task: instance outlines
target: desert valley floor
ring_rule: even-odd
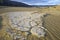
[[[44,8],[40,8],[40,7],[32,7],[32,8],[30,8],[28,7],[27,9],[26,7],[4,7],[0,9],[0,40],[60,40],[60,8],[59,8],[60,6],[55,6],[55,7],[44,7]],[[14,20],[13,24],[10,24],[10,22],[9,23],[10,19]],[[30,22],[28,20],[30,20],[31,23],[31,20],[33,20],[32,23],[30,24],[31,26],[30,27],[28,23]],[[17,30],[17,28],[19,28],[20,26],[24,24],[23,28],[21,27],[22,28]],[[11,37],[13,34],[9,34],[11,32],[12,33],[17,34],[12,37]],[[23,21],[24,18],[26,19],[27,18],[28,20],[26,20],[26,22],[25,21]],[[17,20],[17,22],[16,23],[17,25],[15,25],[15,20]],[[19,20],[21,20],[21,23],[19,25],[17,23],[19,23],[20,21]],[[35,31],[36,28],[38,31],[37,33]],[[28,33],[33,33],[29,35]],[[20,19],[19,18],[17,18],[19,15]],[[34,22],[36,20],[37,22],[36,23]],[[21,34],[22,36],[19,36]],[[33,14],[31,15],[31,13]],[[15,18],[13,18],[14,16]],[[17,19],[15,19],[15,18],[17,18]],[[37,18],[37,20],[35,18]],[[19,19],[18,21],[17,19]],[[36,23],[38,23],[37,25]],[[35,28],[35,26],[37,27]],[[40,28],[40,30],[38,30]],[[18,36],[16,36],[18,34]],[[16,39],[16,37],[18,38]],[[39,37],[42,36],[42,37]],[[23,39],[20,39],[23,38]],[[37,16],[37,15],[39,15]],[[11,16],[13,16],[11,17]],[[27,16],[25,17],[25,16]],[[23,18],[21,19],[21,18]],[[30,19],[31,18],[31,20]],[[12,26],[12,25],[14,25]],[[34,26],[34,25],[36,25]],[[33,26],[31,27],[31,26]],[[32,27],[34,27],[32,28]],[[41,28],[43,28],[41,29]],[[20,31],[20,30],[22,30]],[[36,34],[34,35],[34,34]],[[20,38],[20,37],[22,37]],[[26,13],[25,12],[26,12]],[[25,14],[24,13],[25,13]],[[15,16],[16,16],[16,17]],[[22,17],[21,17],[22,16]],[[40,18],[40,19],[39,19]],[[34,19],[34,20],[33,19]],[[39,21],[39,22],[38,22]],[[25,24],[24,23],[25,23]],[[33,25],[32,25],[33,24]],[[37,26],[38,25],[38,26]],[[13,27],[14,26],[14,27]],[[19,26],[19,27],[18,26]],[[25,26],[26,26],[26,27]],[[39,27],[40,26],[40,27]],[[38,27],[38,28],[37,28]],[[24,28],[24,29],[23,28]],[[31,28],[31,29],[30,29]],[[35,29],[34,29],[35,28]],[[23,30],[22,29],[23,29]],[[34,30],[33,29],[34,29]],[[29,30],[29,31],[28,31]],[[33,30],[33,31],[32,30]],[[10,31],[10,32],[9,32]],[[40,34],[39,34],[40,33]],[[28,34],[28,35],[27,34]]]

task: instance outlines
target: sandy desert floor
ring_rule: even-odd
[[[14,39],[12,38],[11,38],[9,34],[5,31],[7,27],[8,29],[10,25],[9,26],[8,18],[7,18],[5,13],[8,12],[13,12],[24,11],[22,12],[27,11],[29,12],[34,11],[32,12],[37,11],[39,13],[44,13],[51,14],[49,16],[45,17],[44,18],[44,26],[47,30],[46,29],[46,33],[45,37],[43,37],[39,38],[33,35],[29,35],[27,38],[27,40],[60,40],[60,7],[59,9],[60,6],[56,6],[56,7],[42,8],[34,8],[36,7],[32,8],[28,8],[16,7],[11,7],[1,8],[0,11],[0,16],[2,16],[2,20],[0,17],[0,20],[3,22],[0,22],[0,23],[2,26],[0,28],[1,28],[0,31],[0,40],[9,40],[7,39],[12,40]],[[15,32],[20,33],[15,30],[12,30]],[[24,34],[23,32],[22,35]]]

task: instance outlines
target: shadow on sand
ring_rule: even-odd
[[[0,17],[0,29],[2,29],[2,23],[3,19],[1,15]]]

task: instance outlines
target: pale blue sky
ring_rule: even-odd
[[[60,5],[60,0],[13,0],[11,1],[16,1],[25,3],[31,5]]]

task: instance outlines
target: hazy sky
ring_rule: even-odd
[[[31,5],[56,5],[60,4],[60,0],[13,0],[11,1],[16,1],[25,3]]]

